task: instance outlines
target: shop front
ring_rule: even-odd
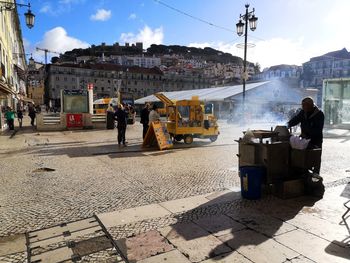
[[[325,123],[330,125],[334,125],[350,127],[350,78],[345,79],[332,79],[324,80],[323,85],[323,108],[325,116]]]

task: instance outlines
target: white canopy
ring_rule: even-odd
[[[198,96],[199,100],[206,101],[222,101],[233,96],[243,93],[243,85],[234,85],[236,86],[231,86],[219,87],[202,89],[186,90],[180,91],[164,92],[160,92],[162,93],[171,100],[181,100],[190,99],[194,96]],[[143,104],[147,102],[155,102],[160,100],[153,95],[152,95],[136,100],[134,104]],[[253,89],[268,83],[268,81],[264,82],[260,82],[256,83],[246,84],[246,91]]]

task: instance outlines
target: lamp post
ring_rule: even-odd
[[[0,13],[4,11],[12,11],[16,9],[16,6],[23,7],[28,7],[28,11],[24,14],[27,27],[30,29],[34,26],[35,15],[31,12],[30,8],[31,6],[29,2],[27,3],[29,4],[20,4],[15,2],[0,1]]]
[[[239,21],[236,25],[237,31],[238,36],[242,36],[243,32],[244,29],[244,35],[245,39],[244,46],[244,52],[243,71],[242,75],[243,81],[243,104],[245,99],[246,80],[248,79],[247,66],[247,46],[248,26],[248,21],[249,23],[249,27],[253,32],[256,28],[256,24],[258,19],[259,18],[255,17],[254,11],[255,13],[255,9],[253,7],[252,11],[248,11],[249,5],[250,4],[246,4],[245,6],[246,10],[245,9],[245,14],[240,14]],[[243,20],[244,22],[241,21]]]

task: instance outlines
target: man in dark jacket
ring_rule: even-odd
[[[28,114],[31,120],[31,125],[34,126],[34,124],[36,116],[36,111],[34,105],[30,105],[29,108],[29,114]]]
[[[322,148],[323,138],[324,115],[322,111],[315,105],[312,98],[308,97],[302,100],[302,110],[288,122],[288,128],[298,125],[300,122],[301,128],[301,137],[307,139],[311,139],[308,145],[308,149]]]
[[[144,108],[142,109],[141,114],[141,119],[140,123],[143,124],[143,138],[144,138],[148,130],[149,126],[149,114],[150,110],[149,109],[150,107],[148,103],[146,103]]]
[[[118,146],[119,144],[119,147],[122,142],[125,147],[126,145],[125,137],[127,122],[127,118],[128,116],[123,107],[120,103],[114,115],[114,117],[117,121],[118,137]]]

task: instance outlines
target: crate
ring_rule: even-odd
[[[314,167],[319,167],[321,162],[321,159],[322,149],[301,150],[297,149],[291,149],[291,167],[301,168],[306,169],[310,169]]]
[[[304,180],[302,179],[291,179],[293,180],[288,180],[280,182],[274,184],[273,193],[278,197],[284,199],[294,198],[296,197],[303,196],[305,193],[305,187]]]

